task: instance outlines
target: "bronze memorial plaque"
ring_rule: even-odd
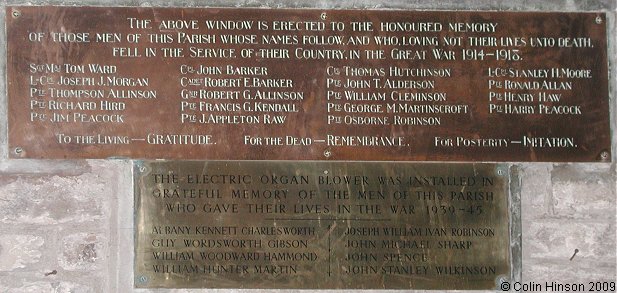
[[[573,13],[341,10],[110,7],[17,7],[6,8],[9,146],[12,158],[98,158],[121,157],[140,159],[407,161],[611,161],[610,142],[606,27],[606,13]]]
[[[195,288],[282,288],[327,289],[333,288],[396,289],[494,289],[500,278],[512,278],[509,229],[508,166],[492,164],[440,164],[359,162],[355,163],[331,162],[179,161],[136,163],[135,200],[136,215],[135,282],[136,287]]]

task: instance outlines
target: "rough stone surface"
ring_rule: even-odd
[[[521,194],[526,195],[522,203],[527,213],[526,216],[541,217],[554,212],[546,208],[550,206],[552,199],[551,173],[552,168],[552,164],[541,164],[533,165],[529,164],[522,168],[521,169]]]
[[[535,282],[539,283],[550,282],[577,282],[575,283],[583,282],[583,283],[599,281],[615,281],[615,267],[614,262],[604,262],[584,259],[577,256],[571,261],[567,258],[559,260],[535,262],[533,266],[527,266],[528,275],[524,275],[524,282]]]
[[[16,164],[12,161],[5,161],[7,160],[0,161],[0,175],[14,175],[18,174],[22,175],[39,174],[39,175],[50,174],[66,176],[73,175],[79,175],[84,173],[90,171],[90,167],[85,160],[43,160],[25,159],[23,160],[19,160],[19,164]],[[23,167],[27,165],[27,169]]]
[[[109,193],[107,181],[95,174],[85,174],[80,176],[66,177],[54,175],[44,176],[5,175],[0,178],[0,223],[11,224],[21,223],[47,225],[60,223],[75,222],[84,222],[98,220],[104,218],[103,202]]]
[[[578,164],[569,164],[555,167],[552,173],[552,192],[554,211],[556,216],[576,218],[605,218],[614,219],[615,195],[614,185],[615,179],[614,173],[604,165],[595,170],[586,171]],[[600,170],[603,166],[607,170]]]
[[[615,246],[610,244],[615,238],[615,227],[614,223],[599,222],[590,222],[588,223],[576,222],[566,225],[560,220],[545,220],[533,222],[526,235],[534,239],[534,241],[529,241],[529,246],[525,248],[531,250],[531,258],[562,259],[569,259],[577,248],[579,250],[577,257],[595,258],[599,260],[615,260]]]
[[[132,197],[131,184],[130,163],[125,161],[46,161],[30,164],[31,160],[11,160],[0,162],[0,228],[0,292],[122,292],[110,289],[115,285],[119,267],[110,265],[110,255],[119,251],[117,236],[110,231],[116,231],[117,213],[111,207],[115,209],[118,196],[128,198]],[[131,268],[130,262],[124,259],[121,264]],[[72,170],[63,170],[62,167],[76,167]]]
[[[105,257],[106,247],[106,238],[100,235],[88,233],[79,233],[66,236],[62,241],[63,250],[59,260],[60,266],[66,270],[93,270],[99,268]]]
[[[30,264],[36,263],[40,261],[42,253],[41,251],[44,244],[44,241],[42,237],[30,235],[2,235],[0,238],[0,271],[8,271],[25,268]]]
[[[8,287],[4,287],[0,283],[0,292],[17,293],[81,293],[100,292],[102,291],[97,291],[85,285],[69,282],[24,282],[23,284],[17,287],[10,288]]]

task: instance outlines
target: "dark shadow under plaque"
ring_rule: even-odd
[[[507,165],[490,164],[331,163],[323,162],[185,162],[149,162],[136,164],[135,202],[136,206],[135,283],[137,287],[194,288],[293,288],[316,289],[340,288],[391,289],[493,289],[500,278],[508,279],[512,276],[509,227],[510,215],[508,194],[509,178]]]

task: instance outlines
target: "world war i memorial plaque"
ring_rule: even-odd
[[[606,29],[605,13],[464,12],[262,9],[202,9],[134,7],[15,7],[6,8],[9,144],[13,158],[109,158],[243,160],[480,161],[610,161],[610,143]]]
[[[135,283],[137,287],[268,288],[295,288],[314,289],[343,288],[386,289],[494,289],[499,278],[509,278],[511,274],[508,187],[508,166],[491,164],[443,164],[308,162],[263,162],[253,161],[169,162],[147,162],[136,166],[135,197],[136,214]]]

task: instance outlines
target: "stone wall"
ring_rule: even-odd
[[[6,117],[6,81],[3,77],[0,81],[0,196],[0,292],[193,292],[201,290],[133,290],[133,209],[132,162],[120,160],[8,160]],[[520,171],[523,241],[523,283],[615,281],[616,271],[616,163],[608,164],[561,164],[531,163],[515,164]],[[614,65],[617,60],[615,18],[617,5],[614,0],[596,1],[564,1],[552,0],[536,1],[514,0],[497,2],[493,0],[441,1],[390,1],[383,3],[372,1],[209,1],[107,1],[101,0],[30,2],[2,0],[0,6],[16,4],[28,5],[33,4],[119,6],[213,6],[347,8],[410,9],[564,11],[604,11],[608,13],[609,47],[611,81],[612,129],[616,128],[617,71]],[[5,76],[5,58],[0,58],[0,76]],[[5,30],[0,28],[0,44],[6,44]],[[613,154],[617,154],[616,137],[613,132]],[[0,46],[0,55],[5,56],[6,46]],[[0,25],[4,27],[4,14],[0,14]],[[578,253],[571,260],[576,249]]]
[[[116,256],[119,249],[117,238],[117,197],[122,196],[127,197],[131,196],[130,172],[124,171],[130,168],[130,162],[116,161],[97,162],[75,161],[56,162],[52,161],[25,161],[23,162],[4,162],[0,164],[0,211],[0,292],[112,292],[111,285],[115,282],[116,268]],[[130,261],[123,264],[130,267]]]

